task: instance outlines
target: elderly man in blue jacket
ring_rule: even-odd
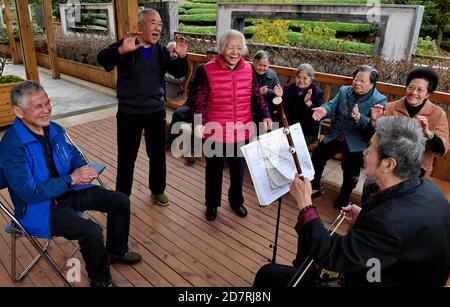
[[[315,179],[311,182],[313,190],[313,197],[317,197],[321,195],[321,185],[320,183],[323,171],[328,160],[338,153],[343,153],[343,160],[341,166],[343,173],[343,181],[339,195],[334,204],[334,208],[339,210],[348,204],[352,191],[356,186],[359,179],[360,170],[363,160],[363,151],[367,148],[371,135],[370,113],[373,106],[377,104],[385,106],[387,100],[385,96],[378,92],[375,86],[378,79],[378,72],[370,66],[366,65],[360,65],[353,72],[353,80],[351,86],[345,86],[341,87],[338,94],[330,101],[320,107],[314,109],[313,118],[318,121],[325,117],[333,119],[330,130],[323,140],[316,148],[312,156],[312,160],[315,171]]]
[[[6,177],[11,197],[15,207],[15,214],[20,223],[33,235],[44,238],[55,236],[62,236],[70,240],[78,240],[92,287],[113,287],[109,264],[116,262],[132,264],[141,261],[141,256],[128,250],[128,239],[130,223],[130,203],[128,197],[123,193],[106,190],[90,183],[98,175],[95,169],[90,167],[74,147],[66,142],[63,128],[50,121],[52,107],[49,99],[43,88],[35,82],[25,81],[12,90],[10,99],[17,118],[5,134],[0,143],[0,156],[3,173]],[[103,241],[102,228],[91,220],[81,218],[75,211],[95,210],[107,213],[107,232],[106,249]]]

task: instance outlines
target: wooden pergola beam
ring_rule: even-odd
[[[11,52],[12,60],[13,64],[18,64],[20,63],[18,51],[17,46],[15,41],[13,28],[11,16],[10,5],[9,0],[4,0],[5,12],[4,19],[5,17],[5,24],[6,24],[9,41]]]
[[[23,59],[26,72],[26,76],[27,80],[31,80],[39,83],[39,77],[36,54],[34,44],[32,32],[32,27],[29,13],[28,4],[28,0],[15,0],[15,5],[17,14],[18,26],[20,34],[20,38],[23,54]]]
[[[46,35],[47,35],[47,44],[51,70],[53,79],[60,79],[60,71],[57,58],[57,48],[54,28],[53,27],[52,8],[52,4],[51,0],[42,0],[44,15]]]
[[[125,37],[127,32],[133,32],[137,31],[137,17],[139,8],[137,0],[113,0],[115,16],[116,34],[118,39]]]

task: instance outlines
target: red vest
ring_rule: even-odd
[[[234,70],[228,68],[222,59],[222,55],[220,53],[214,61],[205,64],[205,70],[210,89],[208,97],[208,108],[206,122],[205,138],[211,138],[215,141],[227,143],[235,143],[246,140],[252,137],[255,131],[252,119],[251,103],[253,74],[251,65],[242,59]]]

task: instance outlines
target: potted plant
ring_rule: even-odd
[[[15,115],[10,103],[10,93],[11,89],[19,83],[25,80],[17,76],[13,75],[3,75],[4,68],[6,64],[7,59],[0,57],[0,127],[4,126],[9,125],[14,121]]]

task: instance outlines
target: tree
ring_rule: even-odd
[[[438,11],[436,15],[436,22],[438,34],[437,39],[437,45],[439,49],[442,42],[444,31],[445,26],[449,23],[450,15],[450,1],[446,0],[439,0],[438,7]]]

